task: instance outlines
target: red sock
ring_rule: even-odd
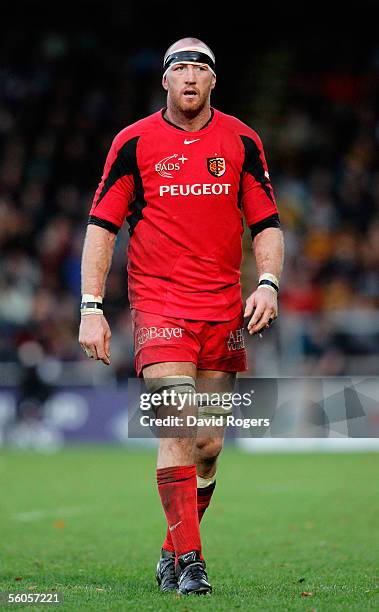
[[[203,516],[210,503],[212,495],[216,486],[216,482],[214,482],[206,487],[197,489],[197,504],[199,523],[200,523]]]
[[[157,469],[157,480],[159,492],[169,527],[168,532],[171,537],[171,547],[163,546],[167,550],[175,551],[177,557],[187,552],[195,550],[201,552],[201,545],[197,507],[197,492],[196,465],[190,466],[181,466]]]
[[[212,495],[216,486],[216,482],[214,482],[208,486],[204,488],[197,488],[197,506],[199,525],[205,512],[210,503]],[[162,547],[164,549],[171,552],[175,552],[175,548],[172,540],[171,533],[169,529],[167,529],[166,537]]]

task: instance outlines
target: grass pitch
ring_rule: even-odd
[[[127,451],[121,448],[86,447],[67,449],[52,456],[4,451],[0,454],[0,521],[1,541],[0,591],[33,593],[58,591],[64,595],[64,604],[57,610],[177,610],[181,612],[206,609],[218,611],[229,610],[347,612],[379,609],[378,467],[379,454],[248,455],[227,448],[220,459],[218,482],[212,503],[202,522],[203,545],[214,594],[208,597],[181,597],[175,594],[159,594],[155,582],[154,571],[165,529],[165,523],[155,484],[155,453]],[[33,610],[46,610],[46,606],[33,606]]]

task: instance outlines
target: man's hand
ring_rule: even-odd
[[[79,342],[88,357],[93,359],[100,360],[106,365],[110,365],[110,346],[111,332],[108,323],[103,315],[97,314],[89,314],[87,315],[82,315],[81,320],[79,334]]]
[[[250,335],[258,333],[269,327],[272,321],[277,318],[278,312],[277,295],[270,289],[260,286],[247,298],[244,316],[247,317],[253,315],[250,320],[247,327]]]

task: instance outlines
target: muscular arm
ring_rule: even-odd
[[[95,225],[88,225],[83,249],[81,270],[82,284],[82,294],[86,293],[104,296],[106,279],[110,268],[116,237],[116,235],[109,231]]]
[[[255,255],[258,277],[264,273],[270,273],[276,276],[279,281],[282,270],[284,255],[284,247],[283,234],[281,230],[277,228],[269,227],[256,235],[253,241],[253,250]]]
[[[110,268],[116,237],[112,232],[94,225],[88,225],[87,232],[83,249],[81,270],[82,278],[82,292],[96,296],[104,296],[106,279]],[[100,360],[106,365],[110,365],[110,342],[111,334],[109,326],[103,314],[82,314],[79,335],[79,342],[89,357]]]
[[[265,229],[256,235],[253,241],[253,249],[256,261],[258,277],[264,273],[271,273],[279,279],[283,268],[284,252],[284,244],[282,231],[278,228],[270,227]],[[250,334],[255,334],[260,332],[269,326],[269,319],[274,320],[278,314],[277,295],[270,289],[260,285],[246,300],[246,306],[244,316],[252,316],[247,326]]]

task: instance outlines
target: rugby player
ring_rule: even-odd
[[[210,98],[216,83],[215,55],[206,44],[195,38],[184,38],[171,45],[164,56],[162,84],[168,95],[165,108],[123,129],[114,139],[106,160],[103,176],[93,199],[82,256],[82,297],[79,342],[89,357],[110,365],[110,329],[103,312],[103,296],[117,233],[126,219],[129,225],[128,266],[129,296],[134,333],[136,372],[153,392],[168,388],[190,396],[205,382],[232,387],[237,372],[247,370],[244,337],[244,316],[249,334],[257,334],[269,326],[278,314],[277,297],[283,261],[283,240],[277,208],[261,141],[256,132],[236,118],[211,107]],[[167,522],[167,532],[162,547],[156,575],[161,591],[206,594],[212,590],[206,571],[198,527],[215,489],[217,458],[222,448],[223,434],[213,436],[181,436],[160,438],[157,465],[157,484]],[[251,231],[259,281],[243,307],[240,282],[243,218]]]

